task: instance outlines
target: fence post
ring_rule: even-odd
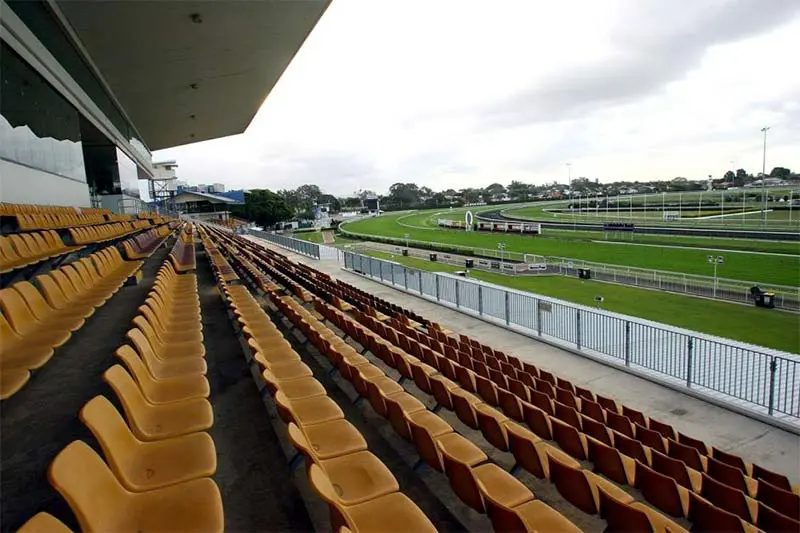
[[[440,301],[440,279],[439,275],[435,274],[435,294],[437,301]]]
[[[418,273],[419,289],[420,295],[423,295],[422,273],[421,269]]]
[[[384,281],[384,276],[383,269],[384,271],[383,265],[384,265],[383,261],[379,261],[379,272],[381,281]]]
[[[408,290],[408,272],[406,268],[404,266],[404,285],[406,290]]]
[[[581,314],[580,309],[576,309],[576,346],[578,350],[581,350],[581,332],[580,328],[581,318]]]
[[[478,311],[480,316],[484,315],[483,314],[483,296],[482,285],[478,285]]]
[[[630,366],[631,340],[631,324],[629,320],[625,320],[625,347],[624,354],[625,366],[628,367]]]
[[[775,381],[777,368],[777,362],[776,358],[772,355],[769,366],[770,373],[769,388],[769,396],[768,413],[771,417],[773,415],[774,405]]]
[[[541,300],[537,298],[536,301],[536,314],[537,330],[538,336],[542,337],[542,317],[540,305],[541,304]]]
[[[457,308],[461,307],[460,306],[459,285],[459,281],[457,278],[455,281],[455,303]]]
[[[693,347],[694,343],[693,341],[693,337],[689,336],[687,342],[687,363],[686,384],[687,388],[691,388],[692,377],[693,355]]]
[[[505,299],[505,314],[506,324],[510,326],[510,294],[508,291],[504,291]]]

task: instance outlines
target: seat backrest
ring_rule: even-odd
[[[629,483],[621,459],[617,450],[594,439],[588,439],[589,455],[594,465],[594,472],[601,474],[618,483],[623,484]]]
[[[599,511],[600,517],[606,520],[607,524],[606,533],[636,533],[654,531],[647,516],[644,512],[633,508],[610,495],[605,492],[602,488],[598,488],[599,504]]]
[[[759,481],[758,490],[756,496],[757,500],[762,502],[779,512],[793,519],[800,520],[800,495],[793,492],[783,490],[762,479]]]
[[[471,507],[479,512],[485,512],[485,504],[482,496],[478,488],[472,469],[474,465],[468,464],[461,460],[458,455],[453,453],[449,446],[446,446],[441,440],[437,440],[436,443],[440,451],[445,473],[454,491],[464,503]],[[466,438],[462,437],[465,446],[469,446],[470,442]],[[485,455],[482,462],[488,459]]]
[[[26,522],[16,533],[71,533],[71,530],[59,520],[53,516],[45,512],[39,512]]]
[[[682,461],[670,457],[654,449],[651,454],[651,467],[657,472],[670,477],[679,484],[691,490],[692,486],[686,466]]]
[[[313,464],[308,467],[308,478],[311,485],[317,493],[330,507],[332,531],[337,531],[344,526],[356,531],[357,527],[347,513],[339,498],[329,477],[318,465]]]
[[[25,302],[33,315],[40,321],[45,321],[53,315],[54,311],[47,303],[40,292],[28,281],[22,281],[14,284],[11,288],[18,292]]]
[[[21,341],[20,335],[15,332],[9,323],[3,315],[4,314],[0,314],[0,346],[5,345],[9,345],[12,343],[16,343]]]
[[[37,327],[38,321],[31,311],[20,293],[12,288],[0,289],[0,308],[3,314],[13,329],[19,336],[24,337],[34,331]]]
[[[586,435],[590,436],[609,446],[612,444],[609,430],[605,424],[581,414],[581,424],[583,431]]]
[[[83,441],[73,441],[58,454],[51,464],[48,473],[49,481],[67,501],[75,515],[82,531],[118,531],[122,529],[119,520],[123,519],[125,513],[121,511],[130,495],[122,487],[100,457]]]
[[[106,459],[111,463],[115,470],[123,470],[121,461],[134,456],[139,443],[130,430],[122,416],[106,397],[98,395],[85,404],[79,413],[79,418],[89,429],[100,444]]]
[[[0,256],[9,262],[14,261],[21,259],[20,255],[13,247],[10,240],[5,236],[0,236]]]
[[[614,433],[614,447],[621,453],[638,461],[646,463],[648,462],[643,446],[639,441],[628,437],[619,433]]]
[[[62,267],[51,271],[49,274],[55,281],[61,290],[68,299],[78,298],[83,288],[82,282],[77,288],[73,282],[71,276],[73,275],[77,277],[77,273],[73,268]]]
[[[633,438],[634,434],[632,425],[630,421],[626,416],[618,414],[615,412],[607,410],[606,413],[606,420],[608,427],[628,437]]]
[[[137,418],[136,414],[141,414],[147,410],[147,403],[133,378],[121,365],[115,364],[107,370],[103,375],[104,380],[108,383],[115,392],[122,405],[128,419]]]
[[[648,428],[651,430],[656,431],[666,438],[675,440],[676,434],[673,428],[669,425],[651,418],[649,420]]]
[[[596,506],[591,489],[584,473],[580,467],[575,467],[565,464],[555,457],[548,454],[550,480],[555,484],[558,491],[564,498],[577,507],[585,512],[592,514],[596,513]]]
[[[666,448],[662,434],[657,431],[646,428],[638,423],[634,423],[635,433],[635,437],[645,445],[653,449],[662,453],[666,453]]]
[[[747,491],[748,489],[743,472],[737,468],[722,462],[710,456],[707,460],[707,472],[710,477],[724,484],[742,491]]]
[[[146,366],[134,348],[127,344],[124,344],[115,351],[114,355],[121,360],[135,379],[141,389],[145,391],[151,390],[154,385],[155,378],[151,375]]]
[[[712,533],[744,533],[744,528],[742,521],[739,517],[716,506],[704,498],[690,491],[689,496],[689,503],[688,518],[696,529],[700,531]]]
[[[753,472],[752,477],[758,480],[764,480],[779,488],[788,491],[792,490],[791,484],[786,476],[768,470],[757,464],[753,464]]]
[[[671,457],[681,460],[688,466],[699,471],[703,471],[704,469],[699,451],[695,447],[685,445],[675,441],[670,440],[668,443],[668,452]]]
[[[800,520],[796,520],[772,509],[767,505],[758,501],[758,527],[768,533],[772,533],[795,532],[800,531]]]
[[[635,486],[640,490],[647,501],[659,509],[675,517],[682,517],[684,514],[683,507],[677,487],[676,482],[671,478],[657,472],[637,460],[635,474]]]
[[[66,296],[55,280],[51,275],[38,275],[35,279],[42,293],[49,305],[58,310],[64,309],[68,307],[70,303]]]
[[[737,489],[728,486],[715,480],[704,473],[702,475],[702,486],[699,494],[715,505],[725,510],[734,514],[748,522],[752,520],[744,493]]]
[[[550,421],[554,440],[559,444],[559,447],[571,456],[581,460],[587,459],[580,436],[579,432],[575,427],[556,418],[551,417]]]

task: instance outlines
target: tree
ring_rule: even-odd
[[[360,198],[356,196],[352,197],[348,197],[341,200],[344,207],[349,209],[360,208],[362,204]]]
[[[732,183],[735,181],[736,175],[730,170],[725,173],[723,181]]]
[[[484,191],[489,200],[493,200],[502,198],[502,196],[506,194],[506,188],[502,184],[498,183],[493,183],[486,187]]]
[[[394,183],[389,190],[388,203],[393,207],[401,209],[406,209],[415,207],[419,202],[420,191],[417,185],[413,183]]]
[[[781,167],[774,167],[770,174],[770,177],[780,178],[790,176],[791,172],[789,168]]]
[[[263,227],[268,227],[292,217],[292,212],[288,206],[284,197],[265,189],[257,189],[249,191],[245,196],[245,201],[244,205],[236,205],[232,206],[232,211],[234,215],[251,221]]]
[[[532,191],[530,185],[517,181],[512,181],[510,185],[508,186],[507,191],[509,195],[512,200],[521,201],[527,201],[529,196]]]
[[[341,203],[339,199],[332,195],[328,194],[322,194],[318,199],[318,204],[328,204],[329,206],[330,212],[335,213],[341,211]]]
[[[287,206],[293,213],[297,211],[301,206],[299,197],[296,191],[292,190],[284,189],[285,190],[280,190],[276,193],[280,196],[285,200]]]

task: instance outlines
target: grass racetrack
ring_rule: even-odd
[[[396,213],[359,220],[342,226],[344,231],[369,236],[376,236],[415,240],[496,250],[499,242],[506,243],[506,251],[576,259],[595,262],[708,276],[713,275],[713,269],[707,262],[707,255],[723,255],[726,262],[718,267],[718,277],[768,284],[797,286],[800,279],[800,244],[792,242],[751,241],[736,239],[651,235],[633,235],[633,246],[628,238],[604,241],[603,232],[578,231],[573,234],[568,230],[551,232],[546,229],[541,236],[475,232],[438,228],[436,218],[462,218],[464,209],[448,211],[436,210]],[[477,212],[488,208],[479,208],[472,211]]]

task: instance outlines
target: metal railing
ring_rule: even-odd
[[[566,348],[610,365],[625,367],[628,371],[658,380],[678,389],[688,388],[698,395],[760,415],[767,415],[785,427],[800,428],[800,357],[794,355],[609,312],[564,302],[559,300],[447,274],[418,270],[396,263],[345,251],[343,255],[344,268],[513,330]]]
[[[751,281],[722,278],[692,274],[594,262],[579,259],[551,256],[537,256],[536,262],[543,261],[547,266],[547,270],[538,273],[577,275],[577,269],[589,269],[593,278],[600,280],[633,286],[658,289],[670,292],[695,295],[709,298],[746,303],[753,303],[750,287],[759,286],[762,291],[775,293],[775,307],[796,311],[800,311],[800,287],[788,286]],[[534,254],[471,247],[454,244],[368,235],[342,230],[346,235],[367,238],[376,243],[423,248],[443,254],[451,253],[456,254],[462,253],[471,258],[484,258],[512,262],[527,262],[525,256]],[[500,267],[490,266],[484,270],[505,270]],[[415,253],[411,254],[421,257],[425,255]],[[483,267],[477,263],[476,268]]]
[[[320,247],[318,244],[274,233],[249,229],[247,233],[254,236],[271,242],[291,251],[316,259],[320,259]]]

